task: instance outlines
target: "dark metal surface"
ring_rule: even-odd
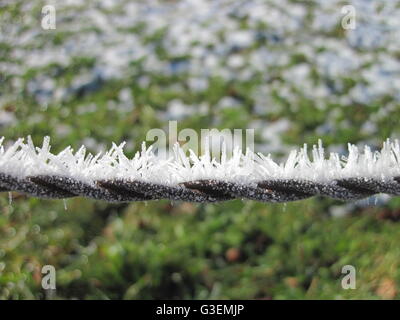
[[[165,199],[195,202],[216,202],[237,199],[248,199],[266,202],[284,202],[300,200],[314,196],[325,196],[342,200],[353,200],[365,198],[378,193],[384,193],[392,195],[400,195],[400,177],[395,177],[391,179],[381,180],[359,177],[334,180],[326,183],[320,183],[304,180],[279,179],[273,180],[264,180],[251,184],[245,184],[209,179],[183,182],[177,185],[166,185],[135,180],[118,179],[95,181],[91,183],[83,182],[69,177],[44,175],[32,176],[22,179],[13,177],[0,172],[0,192],[7,192],[14,191],[41,198],[54,198],[59,199],[79,196],[112,202],[120,202],[143,201]]]

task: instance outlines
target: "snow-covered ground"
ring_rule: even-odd
[[[283,105],[288,105],[291,112],[300,113],[305,100],[317,110],[326,110],[326,119],[317,129],[317,133],[327,133],[349,125],[339,109],[357,105],[366,106],[380,104],[379,110],[374,110],[362,130],[373,135],[377,130],[377,121],[394,113],[400,100],[400,7],[398,1],[386,0],[379,1],[361,0],[347,1],[356,9],[356,29],[346,31],[341,27],[343,2],[338,0],[303,2],[284,0],[235,0],[130,1],[124,0],[92,1],[77,0],[49,1],[5,1],[2,6],[12,5],[17,8],[16,14],[6,10],[2,15],[2,28],[0,43],[4,54],[0,62],[0,69],[4,82],[0,98],[0,108],[22,93],[31,97],[40,105],[45,106],[52,103],[64,103],[82,92],[94,92],[100,89],[102,84],[117,79],[132,79],[145,89],[152,84],[152,78],[163,76],[171,79],[169,87],[178,92],[184,88],[197,93],[208,92],[212,85],[211,79],[218,78],[227,83],[252,84],[245,96],[253,102],[252,115],[256,117],[249,123],[249,127],[259,127],[261,139],[269,146],[268,151],[282,150],[281,133],[289,129],[293,120],[283,119],[271,122],[266,120],[271,113],[281,113],[279,118],[284,118]],[[167,101],[159,114],[162,119],[183,119],[204,111],[209,107],[216,109],[241,105],[237,97],[224,96],[216,103],[188,104],[179,99]],[[40,22],[42,5],[54,4],[57,14],[57,30],[42,30]],[[123,112],[130,112],[135,106],[135,99],[126,87],[120,93],[120,103],[112,107]],[[91,61],[88,68],[78,69],[67,80],[56,73],[73,68],[79,58]],[[80,106],[78,113],[96,112],[96,104]],[[0,125],[13,123],[14,118],[1,111]],[[283,101],[281,105],[276,102],[276,96]],[[257,117],[263,118],[262,126]]]
[[[126,77],[132,62],[140,62],[144,74],[149,73],[166,74],[183,73],[187,74],[187,84],[194,90],[204,90],[207,86],[207,79],[215,74],[227,80],[234,79],[246,80],[261,74],[265,80],[272,79],[276,68],[284,68],[283,79],[298,90],[307,91],[310,98],[318,100],[327,96],[334,100],[336,91],[342,90],[341,77],[349,77],[360,80],[358,85],[340,98],[363,102],[369,102],[382,95],[395,95],[396,99],[400,99],[400,62],[396,55],[400,49],[400,9],[397,2],[389,0],[381,1],[355,0],[348,2],[356,8],[356,29],[344,32],[339,36],[332,36],[332,32],[339,28],[343,16],[341,12],[342,1],[315,1],[313,6],[285,0],[262,1],[258,0],[243,1],[221,0],[216,1],[198,0],[166,1],[72,1],[21,2],[22,19],[3,16],[1,43],[9,45],[14,61],[1,61],[1,73],[14,76],[15,90],[21,82],[19,76],[23,76],[29,68],[38,68],[53,64],[68,66],[74,58],[83,56],[96,59],[91,74],[76,74],[72,87],[78,87],[95,81],[98,77],[102,79]],[[63,96],[69,91],[59,86],[49,77],[33,78],[27,89],[39,98],[44,95],[49,99]],[[40,17],[34,15],[42,5],[53,3],[57,11],[57,30],[41,30]],[[332,86],[322,82],[316,88],[310,73],[315,71],[321,78],[334,80]],[[300,53],[307,62],[291,66],[291,58]],[[52,33],[67,33],[61,43],[54,43]],[[281,84],[277,81],[269,90]]]

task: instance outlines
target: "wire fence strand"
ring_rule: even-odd
[[[217,202],[238,199],[246,199],[264,202],[286,202],[306,199],[315,196],[321,196],[348,201],[362,199],[381,193],[396,196],[400,195],[399,154],[398,142],[386,142],[381,152],[372,152],[366,149],[362,155],[358,154],[357,161],[353,161],[355,149],[349,145],[350,154],[343,163],[336,154],[329,159],[336,159],[336,167],[327,178],[321,179],[311,175],[319,165],[323,164],[320,173],[329,170],[327,159],[314,156],[315,160],[304,163],[308,159],[304,152],[298,152],[296,160],[291,168],[287,169],[289,160],[283,165],[273,167],[280,174],[262,174],[259,167],[265,165],[266,157],[261,157],[264,162],[258,165],[251,179],[244,175],[242,180],[235,176],[235,170],[242,170],[246,164],[241,163],[230,172],[223,163],[216,163],[211,159],[197,158],[188,165],[177,160],[166,161],[167,167],[153,172],[153,179],[149,163],[158,163],[154,155],[145,149],[132,159],[127,159],[121,152],[122,148],[114,145],[111,151],[101,156],[88,155],[80,150],[75,154],[68,148],[56,156],[49,152],[49,142],[45,141],[42,148],[34,147],[30,140],[26,145],[21,140],[6,150],[1,146],[0,159],[0,192],[19,192],[34,197],[60,199],[76,197],[84,197],[111,202],[125,202],[167,199],[176,201],[203,202]],[[166,176],[176,174],[184,169],[187,173],[185,177],[164,183],[156,178],[163,169]],[[96,168],[99,178],[92,172],[91,179],[82,179],[89,170]],[[210,169],[209,173],[201,175],[196,163],[203,161],[201,169]],[[227,174],[209,178],[217,171],[225,170]],[[113,169],[114,174],[103,175],[107,168]],[[353,166],[354,176],[350,174],[349,165]],[[310,179],[302,177],[309,172]],[[364,177],[360,172],[369,172]],[[75,155],[70,159],[65,155]],[[367,168],[359,168],[367,163]],[[309,170],[303,175],[304,168]],[[130,165],[121,168],[124,163]],[[291,174],[286,173],[290,169]]]

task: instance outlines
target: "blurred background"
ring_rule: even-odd
[[[307,1],[285,0],[167,0],[163,1],[87,0],[40,1],[4,0],[0,2],[0,136],[6,137],[6,144],[31,134],[38,145],[46,134],[52,137],[52,152],[58,152],[70,145],[76,149],[84,143],[92,153],[109,148],[112,142],[127,141],[127,153],[133,156],[151,128],[168,129],[168,120],[178,120],[178,128],[255,129],[255,151],[272,154],[277,159],[284,158],[292,148],[315,143],[320,137],[328,150],[345,153],[347,142],[379,148],[386,137],[398,138],[400,109],[400,2],[391,0]],[[83,299],[321,299],[395,299],[399,297],[400,265],[400,199],[386,197],[349,203],[317,198],[285,204],[270,204],[236,200],[217,204],[172,203],[168,201],[152,201],[145,203],[113,204],[81,198],[67,200],[65,210],[63,201],[34,199],[14,193],[12,204],[4,192],[0,197],[0,299],[49,299],[41,285],[41,267],[53,264],[57,273],[57,288],[50,298]],[[357,272],[357,290],[344,290],[341,285],[343,265],[353,265]],[[44,5],[53,5],[56,11],[56,29],[42,29]],[[343,29],[343,5],[352,5],[356,12],[355,29]]]

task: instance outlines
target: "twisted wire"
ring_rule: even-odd
[[[133,159],[126,159],[120,146],[113,146],[112,152],[106,154],[104,158],[88,156],[81,150],[74,155],[68,148],[56,156],[49,152],[50,148],[48,138],[41,149],[35,148],[30,139],[26,145],[20,139],[7,151],[1,146],[0,153],[0,192],[18,192],[34,197],[60,199],[76,197],[84,197],[111,202],[124,202],[158,200],[163,199],[194,202],[217,202],[238,199],[246,199],[264,202],[284,202],[301,200],[315,196],[322,196],[346,201],[362,199],[380,193],[396,196],[400,195],[400,168],[399,162],[400,148],[398,142],[394,144],[388,140],[380,153],[373,153],[366,149],[363,162],[355,157],[356,152],[353,146],[349,146],[349,157],[346,161],[357,174],[351,177],[351,171],[345,175],[337,174],[325,179],[308,179],[295,174],[291,177],[287,177],[255,175],[252,180],[241,179],[232,180],[218,176],[211,178],[192,178],[200,175],[190,175],[202,158],[195,158],[193,166],[183,166],[174,171],[175,175],[184,169],[189,170],[188,178],[169,183],[163,183],[156,179],[158,172],[148,175],[143,179],[123,174],[136,170],[124,167],[123,163],[141,163],[141,169],[148,167],[141,162],[142,158],[151,159],[147,149]],[[323,153],[322,146],[314,152],[315,161],[309,163],[305,153],[297,153],[297,157],[292,167],[294,172],[303,170],[302,163],[315,164],[330,165],[321,154]],[[121,165],[122,175],[101,175],[103,163],[110,163],[109,168],[115,169],[115,163]],[[362,166],[369,167],[389,174],[363,176],[359,174]],[[86,180],[77,175],[97,165],[95,175]],[[340,173],[346,169],[337,158],[334,154],[332,169]],[[227,167],[219,167],[209,158],[203,165],[219,171]],[[72,175],[71,170],[81,165]],[[286,165],[291,163],[290,155]],[[264,157],[261,161],[271,161]],[[280,168],[274,164],[274,170]],[[242,168],[238,165],[235,170]],[[322,167],[321,173],[326,170]],[[56,167],[61,169],[54,171]],[[240,160],[242,155],[240,150]]]
[[[334,180],[328,183],[317,183],[312,181],[291,179],[264,180],[250,185],[211,179],[206,179],[184,182],[175,186],[171,186],[141,181],[134,181],[121,179],[103,180],[97,180],[92,185],[69,177],[46,175],[29,176],[22,180],[0,172],[0,192],[7,192],[15,191],[35,197],[61,199],[76,197],[84,197],[111,202],[124,202],[158,200],[162,199],[177,200],[193,202],[216,202],[237,199],[247,199],[265,202],[286,202],[306,199],[315,196],[323,196],[341,200],[356,200],[366,198],[379,193],[383,193],[396,196],[400,195],[400,176],[387,181],[381,181],[370,178],[350,178]]]

